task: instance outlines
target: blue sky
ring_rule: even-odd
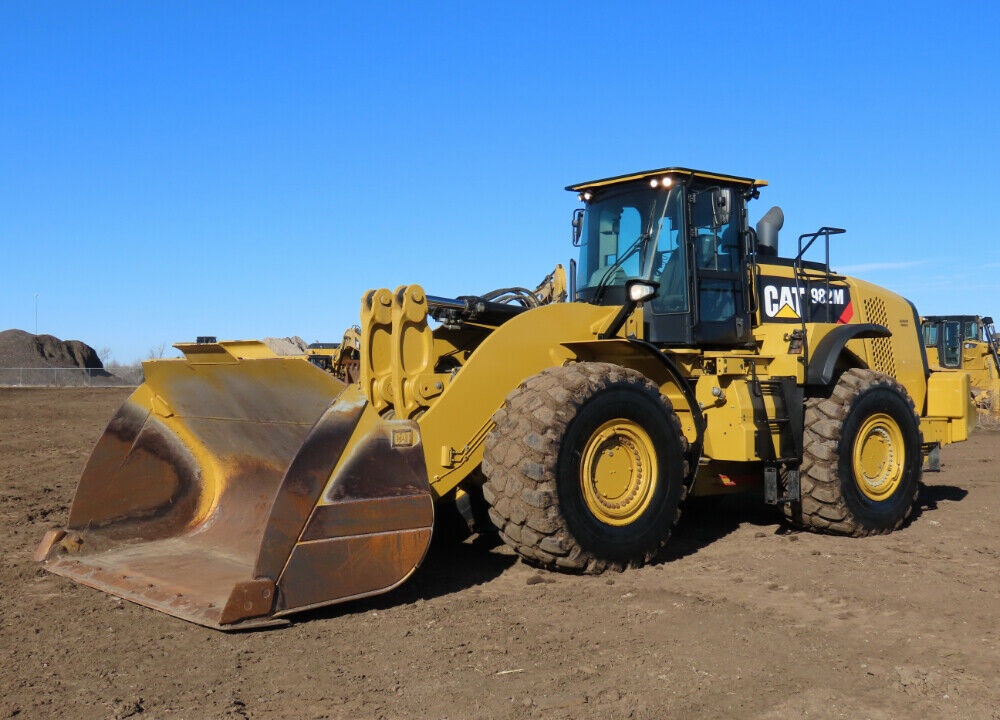
[[[753,222],[775,203],[785,210],[784,244],[825,224],[849,230],[833,240],[833,266],[909,296],[923,313],[1000,313],[1000,232],[990,224],[999,206],[992,187],[1000,156],[995,133],[1000,112],[1000,11],[994,3],[505,2],[483,3],[55,2],[6,0],[0,4],[0,327],[34,331],[37,292],[37,331],[107,349],[122,363],[145,357],[152,348],[205,335],[233,338],[298,335],[309,341],[334,341],[355,320],[365,290],[418,282],[434,295],[470,294],[510,285],[534,286],[555,264],[571,257],[569,219],[577,200],[562,188],[571,183],[648,168],[678,165],[767,179],[771,184],[751,206]]]

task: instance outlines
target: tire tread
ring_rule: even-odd
[[[801,502],[784,505],[785,516],[794,526],[818,532],[847,535],[857,537],[888,533],[902,526],[911,513],[919,491],[919,464],[910,499],[904,512],[891,527],[880,528],[867,526],[852,513],[841,491],[839,468],[839,454],[842,428],[855,400],[867,391],[881,386],[891,389],[905,399],[918,430],[918,448],[923,443],[919,428],[919,419],[912,400],[902,385],[889,375],[869,369],[849,369],[842,374],[829,398],[810,398],[806,400],[802,463],[800,467]]]
[[[501,537],[523,558],[547,568],[592,574],[646,564],[658,554],[680,516],[680,502],[657,547],[627,562],[612,561],[583,549],[572,536],[560,511],[557,487],[557,461],[560,443],[577,412],[587,399],[612,386],[625,385],[638,389],[662,405],[680,442],[684,461],[682,477],[687,477],[687,440],[681,430],[680,421],[670,402],[654,383],[637,371],[610,363],[582,362],[547,369],[528,379],[508,395],[503,406],[494,416],[494,428],[487,437],[482,468],[486,478],[484,494],[491,506],[489,515],[500,531]],[[687,492],[682,486],[681,501]]]

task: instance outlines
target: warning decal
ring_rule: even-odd
[[[798,285],[791,278],[784,278],[763,276],[758,279],[759,306],[764,320],[795,322],[834,322],[847,323],[853,315],[849,287],[842,283],[828,283],[824,281],[800,281]]]

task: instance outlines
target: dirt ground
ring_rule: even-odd
[[[597,578],[550,574],[520,563],[490,542],[437,543],[414,578],[389,595],[313,612],[282,629],[236,634],[208,630],[114,598],[42,571],[30,558],[45,529],[64,523],[79,475],[96,439],[128,391],[113,389],[0,389],[0,668],[0,717],[39,718],[658,718],[1000,718],[1000,622],[1000,534],[997,530],[1000,486],[996,471],[1000,433],[980,430],[966,443],[944,448],[942,472],[928,475],[912,524],[889,536],[853,539],[785,532],[774,513],[750,500],[729,499],[722,507],[688,508],[663,563]]]

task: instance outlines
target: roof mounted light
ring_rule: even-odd
[[[655,188],[659,187],[666,188],[670,187],[672,184],[672,178],[668,176],[665,176],[661,178],[654,178],[650,179],[649,184],[651,188]]]
[[[592,197],[592,193],[588,191],[584,192],[578,193],[578,199],[584,202],[589,201]]]

